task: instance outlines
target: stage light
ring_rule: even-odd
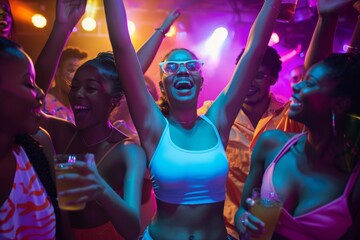
[[[173,25],[174,26],[171,26],[169,30],[165,35],[167,37],[174,37],[175,36],[177,32],[177,28]]]
[[[216,29],[215,29],[213,33],[210,38],[212,40],[210,41],[218,42],[218,45],[222,45],[223,41],[224,42],[228,35],[228,30],[224,27],[220,27]]]
[[[135,33],[136,27],[135,23],[129,20],[127,22],[129,35],[131,36]]]
[[[228,30],[224,27],[219,27],[214,30],[212,34],[206,42],[205,45],[205,50],[210,57],[215,58],[218,56],[221,48],[228,35]]]
[[[34,14],[31,19],[34,26],[38,28],[44,28],[47,24],[47,19],[41,14]]]
[[[279,35],[277,33],[273,32],[270,39],[269,44],[269,46],[272,46],[278,43],[279,43],[280,39],[279,40]]]
[[[96,24],[97,25],[95,20],[94,19],[90,17],[87,17],[83,19],[81,23],[82,28],[86,31],[92,31],[96,28]]]
[[[289,60],[300,53],[302,49],[302,45],[300,44],[298,44],[296,48],[291,50],[287,53],[281,56],[281,61],[284,62]]]

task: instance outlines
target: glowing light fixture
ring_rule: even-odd
[[[228,35],[228,30],[224,27],[220,27],[216,29],[215,29],[211,36],[209,38],[206,42],[205,47],[209,54],[210,55],[213,57],[217,57],[223,44],[226,39]]]
[[[165,34],[165,36],[170,37],[174,37],[175,36],[177,32],[177,28],[173,25],[174,26],[171,26],[168,32],[168,33]]]
[[[86,31],[92,31],[96,28],[96,24],[97,25],[95,20],[94,19],[90,17],[87,17],[83,19],[81,23],[82,28]]]
[[[38,28],[44,28],[47,24],[47,19],[41,14],[34,14],[31,19],[34,26]]]
[[[301,52],[302,46],[301,44],[298,44],[296,48],[281,56],[281,61],[284,62],[291,59],[292,58]]]
[[[135,33],[136,27],[135,23],[129,20],[127,22],[129,35],[131,36]]]
[[[277,33],[273,32],[270,39],[269,44],[269,46],[272,46],[278,43],[279,43],[279,35]]]

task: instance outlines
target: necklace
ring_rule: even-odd
[[[109,139],[111,136],[114,130],[114,128],[115,127],[111,126],[111,129],[108,135],[104,138],[94,143],[88,144],[83,136],[82,135],[82,139],[84,143],[86,146],[87,147],[91,147],[99,144]]]
[[[174,120],[170,118],[169,118],[171,121],[176,123],[176,122],[181,124],[182,125],[186,125],[195,123],[198,119],[198,117],[195,118],[195,119],[188,121],[182,121]]]

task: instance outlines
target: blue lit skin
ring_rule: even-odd
[[[197,106],[198,97],[203,83],[203,79],[201,71],[199,72],[189,72],[182,63],[177,73],[171,75],[161,72],[162,79],[160,83],[161,87],[164,89],[165,93],[171,107],[178,105],[184,107],[183,103],[190,106]],[[192,54],[184,50],[176,50],[168,56],[168,58],[164,61],[184,61],[191,60],[195,59]],[[180,90],[175,87],[176,83],[180,81],[186,81],[191,83],[192,87],[188,89],[182,89]]]
[[[320,125],[324,123],[324,119],[329,118],[328,122],[330,123],[332,108],[335,98],[331,96],[331,92],[332,93],[336,84],[334,81],[327,81],[327,68],[322,63],[315,65],[309,70],[305,76],[304,80],[297,83],[293,85],[293,90],[292,101],[290,107],[289,117],[295,120],[303,123],[309,126],[320,124]]]

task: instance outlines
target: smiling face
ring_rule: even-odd
[[[203,82],[201,70],[202,62],[197,59],[192,53],[184,49],[177,49],[172,51],[163,62],[161,67],[163,72],[161,73],[162,79],[160,83],[160,86],[162,90],[169,102],[170,106],[175,107],[173,106],[179,105],[184,106],[184,104],[188,104],[192,106],[196,106],[198,98]]]
[[[255,105],[263,101],[268,101],[269,97],[270,89],[271,85],[275,82],[277,78],[273,76],[271,76],[271,73],[268,68],[264,66],[260,66],[254,80],[253,80],[246,97],[244,101],[244,104],[251,105]]]
[[[94,62],[87,62],[78,69],[73,79],[69,96],[70,103],[74,114],[76,124],[80,129],[101,123],[107,122],[110,113],[112,109],[112,102],[114,99],[112,92],[113,86],[112,82],[104,76],[104,69]]]
[[[305,76],[304,80],[294,85],[293,88],[294,93],[291,99],[289,117],[295,120],[303,123],[309,125],[322,124],[330,121],[333,105],[335,102],[335,97],[333,97],[331,93],[333,93],[336,86],[336,81],[328,81],[327,76],[328,69],[325,65],[320,63],[312,67]]]
[[[13,19],[11,13],[10,6],[7,0],[0,0],[0,36],[7,38],[9,38],[11,34],[11,30],[13,22]]]
[[[35,85],[35,73],[33,64],[30,58],[23,52],[17,49],[10,49],[11,53],[4,55],[0,52],[0,124],[1,132],[8,132],[11,134],[32,134],[36,133],[39,127],[40,114],[42,103],[44,96],[43,92]]]

